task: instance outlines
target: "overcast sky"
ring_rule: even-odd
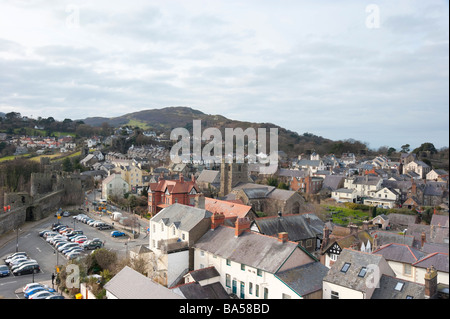
[[[0,112],[18,111],[24,116],[80,119],[95,116],[113,117],[136,111],[173,106],[188,106],[210,114],[220,114],[232,119],[259,122],[271,122],[301,134],[308,132],[334,140],[351,138],[368,143],[371,148],[387,145],[397,148],[406,143],[416,147],[425,142],[432,142],[438,148],[449,145],[449,15],[449,5],[447,0],[407,1],[373,1],[227,0],[134,0],[126,1],[104,0],[0,0]]]

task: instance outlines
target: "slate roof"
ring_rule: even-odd
[[[317,291],[322,290],[323,278],[328,274],[328,268],[319,262],[313,262],[295,268],[280,272],[275,275],[278,278],[292,289],[299,295],[303,297],[304,296]]]
[[[167,288],[154,282],[149,278],[143,275],[129,267],[125,266],[122,270],[113,277],[109,282],[105,284],[104,288],[109,292],[119,299],[184,299],[184,298],[174,293]]]
[[[412,264],[422,259],[426,254],[414,248],[407,245],[395,243],[392,243],[385,245],[373,252],[375,254],[379,254],[383,256],[386,260],[410,264]]]
[[[377,266],[385,260],[382,255],[365,253],[349,249],[343,249],[338,259],[331,267],[323,280],[335,284],[355,290],[364,292],[369,289],[366,284],[367,274],[363,277],[358,276],[362,267],[368,267],[369,265],[373,265]],[[351,265],[345,273],[341,271],[345,263],[349,263]],[[393,276],[395,275],[391,268],[388,274]]]
[[[340,188],[342,188],[345,178],[345,176],[339,175],[326,175],[322,187],[323,188],[328,188],[333,191],[336,190]]]
[[[194,270],[190,272],[189,273],[195,281],[199,282],[200,281],[204,280],[209,279],[220,276],[219,272],[218,272],[214,266],[209,267],[200,269]]]
[[[381,231],[377,231],[373,233],[372,232],[372,237],[376,238],[377,244],[378,246],[382,246],[391,243],[395,243],[404,244],[408,246],[413,246],[414,240],[414,236],[409,235],[405,235],[399,234],[396,232]]]
[[[156,215],[150,221],[157,222],[162,221],[166,226],[175,225],[179,229],[185,231],[189,231],[197,225],[201,221],[206,218],[210,218],[213,214],[207,210],[194,207],[177,203],[175,203],[163,209]]]
[[[283,243],[279,242],[277,238],[271,237],[248,231],[244,231],[240,236],[235,237],[235,229],[230,227],[220,226],[214,230],[210,230],[201,237],[194,246],[194,248],[206,251],[212,254],[265,271],[271,273],[275,273],[298,247],[297,243],[288,241]]]
[[[390,276],[382,275],[380,280],[379,285],[375,290],[371,298],[372,299],[407,299],[407,297],[411,297],[414,299],[425,299],[425,289],[424,285]]]
[[[172,289],[174,293],[182,296],[187,299],[230,299],[229,295],[226,292],[220,282],[218,282],[202,286],[197,282],[192,282],[183,285],[177,286]]]
[[[200,174],[197,179],[198,184],[199,183],[202,182],[211,183],[215,183],[220,182],[220,173],[219,171],[211,170],[206,170],[204,169]]]
[[[449,257],[448,253],[446,253],[436,252],[429,255],[428,255],[420,260],[413,264],[416,267],[424,268],[428,268],[432,266],[438,271],[444,272],[447,273],[449,272]]]
[[[315,214],[294,214],[292,215],[272,216],[268,217],[258,218],[254,220],[260,231],[263,234],[271,236],[277,236],[278,233],[287,231],[289,240],[294,241],[317,237],[318,235],[322,235],[324,224]]]

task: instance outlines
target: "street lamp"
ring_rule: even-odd
[[[17,227],[16,232],[16,252],[18,252],[18,247],[19,237],[19,233],[20,229],[21,228]]]

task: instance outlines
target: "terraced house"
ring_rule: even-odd
[[[296,243],[287,240],[288,233],[280,233],[278,237],[272,237],[249,231],[251,223],[249,219],[242,218],[237,220],[234,227],[223,226],[224,216],[220,214],[214,214],[212,218],[211,229],[204,234],[194,246],[194,264],[195,270],[214,266],[220,275],[220,281],[228,293],[234,294],[241,299],[284,299],[321,298],[322,280],[326,273],[326,268],[305,250]]]

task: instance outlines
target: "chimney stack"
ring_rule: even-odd
[[[213,230],[217,228],[219,226],[224,224],[225,219],[225,215],[222,213],[214,213],[211,217],[211,230]]]
[[[282,243],[284,243],[288,241],[288,233],[286,232],[282,232],[278,233],[278,241]]]
[[[180,182],[184,182],[184,178],[182,173],[180,173],[179,178],[179,180]]]
[[[421,247],[423,247],[426,242],[426,236],[425,232],[422,232],[421,237]]]
[[[427,269],[425,276],[425,298],[430,299],[428,298],[432,298],[436,295],[437,291],[437,272],[433,265],[431,267]]]
[[[323,237],[321,247],[322,250],[327,246],[329,241],[330,233],[331,232],[329,228],[325,225],[323,231]]]
[[[236,222],[235,223],[235,237],[239,237],[245,230],[249,230],[250,229],[251,221],[249,218],[243,217],[245,218],[237,218]]]

